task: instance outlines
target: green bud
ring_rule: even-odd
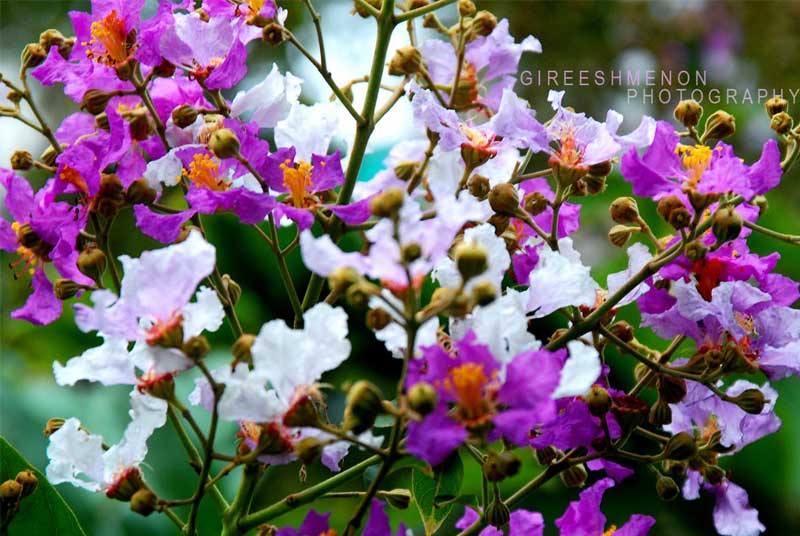
[[[662,426],[672,422],[672,411],[669,405],[660,397],[651,408],[648,417],[648,422],[656,426]]]
[[[242,294],[242,288],[236,281],[231,278],[229,274],[224,274],[221,279],[224,288],[227,292],[232,306],[237,304]]]
[[[488,305],[493,302],[494,302],[497,297],[497,291],[492,283],[486,280],[477,282],[473,287],[472,292],[472,297],[477,305],[484,306]]]
[[[351,387],[348,393],[346,406],[344,416],[344,428],[351,431],[357,435],[369,430],[373,426],[378,415],[382,413],[382,395],[379,389],[373,384],[365,380],[360,380]]]
[[[183,353],[192,360],[199,360],[206,356],[210,351],[211,347],[207,339],[204,335],[198,335],[188,339],[187,341],[183,343],[182,348]]]
[[[665,458],[672,460],[683,461],[687,460],[695,456],[698,451],[697,443],[692,435],[686,432],[681,432],[672,436],[665,446],[663,454]]]
[[[583,463],[570,466],[559,475],[563,484],[568,487],[575,488],[582,487],[588,477],[588,471]]]
[[[54,295],[60,300],[66,300],[74,297],[82,290],[83,286],[69,279],[63,278],[58,278],[53,284]]]
[[[757,195],[751,200],[751,204],[759,208],[759,216],[763,215],[767,210],[769,206],[767,198],[763,195]]]
[[[325,443],[314,437],[305,437],[298,442],[295,446],[294,451],[300,461],[305,465],[311,465],[317,461],[320,457]]]
[[[379,288],[365,280],[361,280],[350,286],[345,293],[345,298],[350,305],[356,308],[362,309],[367,307],[371,297],[379,293]]]
[[[402,161],[394,168],[394,172],[397,177],[401,180],[405,181],[409,181],[413,177],[417,171],[419,163],[415,161]]]
[[[660,498],[665,501],[671,501],[677,498],[680,494],[680,488],[673,479],[660,473],[657,473],[656,490],[657,493]]]
[[[332,293],[339,295],[347,291],[348,288],[360,280],[360,276],[354,268],[350,267],[340,267],[333,271],[328,278],[328,283]]]
[[[675,119],[688,128],[696,126],[699,122],[703,114],[703,108],[697,101],[689,99],[691,100],[681,100],[676,106],[673,112]]]
[[[736,404],[747,413],[757,415],[761,413],[767,402],[762,391],[753,388],[751,389],[747,389],[737,396],[732,398],[730,401]]]
[[[712,221],[712,232],[717,239],[718,243],[724,243],[736,239],[740,234],[743,224],[743,217],[732,207],[726,207],[715,212]]]
[[[510,512],[508,508],[499,498],[495,498],[486,509],[484,513],[484,518],[488,524],[498,528],[502,527],[508,523],[510,519]]]
[[[478,244],[463,242],[456,247],[454,255],[457,268],[463,279],[466,281],[485,272],[488,268],[488,254],[485,247]]]
[[[692,262],[696,262],[704,258],[708,251],[708,247],[699,240],[695,240],[688,243],[685,248],[684,253],[688,260]]]
[[[620,197],[613,201],[609,208],[609,212],[612,219],[615,223],[627,225],[637,223],[639,219],[639,212],[636,200],[631,197]]]
[[[133,494],[130,501],[130,509],[134,512],[146,517],[153,513],[156,510],[158,503],[157,497],[154,492],[147,487],[140,489]]]
[[[597,385],[593,385],[584,397],[585,402],[588,406],[590,413],[595,416],[599,417],[606,414],[611,408],[612,404],[612,400],[608,392],[604,387]]]
[[[736,132],[735,117],[727,112],[722,110],[718,110],[707,118],[703,135],[701,141],[705,141],[711,139],[720,140],[731,136]]]
[[[370,205],[370,209],[373,215],[380,218],[386,218],[394,216],[402,206],[404,199],[404,193],[402,189],[395,187],[386,190],[372,199]]]
[[[548,446],[546,447],[535,450],[535,457],[538,464],[546,466],[550,465],[559,459],[563,457],[565,453],[560,449],[554,446]]]
[[[81,251],[77,260],[77,266],[80,272],[95,281],[98,285],[102,286],[102,278],[107,266],[107,256],[98,248],[92,246]]]
[[[709,464],[704,467],[702,471],[704,477],[707,482],[712,485],[717,485],[721,483],[726,476],[726,471],[717,465],[711,465]]]
[[[407,508],[410,506],[411,496],[409,489],[396,488],[391,490],[379,492],[379,496],[387,501],[392,507],[402,510]]]
[[[424,382],[418,382],[409,389],[407,397],[409,406],[415,412],[423,416],[430,414],[435,409],[438,402],[438,395],[434,387],[428,383]]]
[[[406,263],[412,263],[422,257],[422,249],[419,243],[415,242],[412,242],[405,245],[401,248],[401,254],[402,260]]]
[[[686,382],[683,378],[679,378],[674,376],[664,374],[658,376],[657,387],[660,396],[667,404],[676,404],[682,401],[686,395],[687,391],[687,387]]]
[[[222,128],[214,132],[208,142],[208,148],[219,158],[223,159],[235,157],[239,154],[240,146],[240,142],[234,131],[228,128]]]

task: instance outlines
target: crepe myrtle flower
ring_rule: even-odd
[[[158,374],[171,373],[189,368],[193,363],[180,350],[183,342],[206,331],[216,331],[222,324],[224,311],[216,293],[207,287],[196,288],[200,282],[212,273],[215,262],[215,248],[195,230],[183,242],[157,250],[146,251],[137,259],[120,256],[124,271],[119,297],[107,290],[94,291],[92,296],[93,306],[75,304],[76,325],[84,332],[95,330],[106,336],[135,342],[131,357],[139,368]],[[190,301],[194,293],[196,300]]]
[[[504,90],[513,88],[516,81],[519,62],[524,52],[542,53],[541,43],[533,36],[528,36],[519,43],[509,34],[509,19],[501,19],[489,35],[477,37],[466,44],[460,79],[455,81],[457,61],[457,55],[451,43],[437,39],[429,39],[420,44],[419,49],[431,78],[436,85],[449,86],[455,82],[458,86],[454,104],[459,108],[466,108],[472,105],[484,106],[494,111],[498,109]],[[449,90],[441,93],[443,97],[449,98]]]
[[[706,300],[694,283],[681,280],[673,282],[671,292],[653,289],[640,298],[642,314],[642,324],[650,327],[661,336],[687,335],[698,342],[698,360],[710,352],[719,352],[732,357],[727,366],[747,372],[763,371],[769,378],[776,379],[800,373],[800,362],[797,358],[798,336],[800,325],[800,312],[784,304],[797,300],[797,283],[782,277],[772,285],[763,287],[768,293],[744,281],[722,282],[711,291],[711,300]]]
[[[546,350],[522,352],[505,365],[491,354],[488,347],[478,343],[474,333],[468,332],[463,339],[455,343],[449,351],[440,345],[424,348],[422,358],[411,362],[406,384],[408,388],[422,381],[434,386],[439,396],[436,408],[421,421],[409,423],[408,448],[410,452],[434,465],[441,463],[451,452],[466,441],[496,440],[503,437],[517,445],[528,444],[530,431],[540,424],[556,417],[556,398],[579,395],[586,392],[599,375],[600,365],[597,352],[581,343],[570,344],[568,359],[566,349],[553,353]]]
[[[446,257],[456,235],[468,221],[479,220],[485,212],[479,202],[471,196],[462,195],[458,198],[447,198],[436,201],[436,216],[425,218],[418,201],[406,197],[399,213],[399,241],[395,239],[393,224],[387,219],[383,219],[365,233],[371,245],[367,254],[356,252],[344,252],[326,235],[317,238],[308,230],[301,233],[300,242],[303,261],[311,271],[325,277],[342,267],[353,268],[359,273],[379,281],[392,290],[401,290],[408,287],[409,283],[418,287],[427,275],[440,261]],[[401,261],[401,249],[410,244],[420,247],[421,256],[410,264],[409,269],[412,280],[409,282]]]
[[[67,419],[61,428],[50,435],[47,451],[49,462],[46,471],[48,481],[53,484],[67,483],[95,492],[103,490],[108,497],[128,501],[133,493],[145,486],[139,467],[144,462],[147,452],[147,442],[154,431],[166,423],[167,402],[135,390],[131,392],[130,421],[119,444],[104,449],[103,437],[88,432],[76,418]]]
[[[780,165],[781,155],[775,139],[765,142],[760,159],[748,167],[735,153],[730,145],[720,142],[713,148],[703,145],[683,145],[673,127],[665,122],[658,122],[652,144],[641,158],[633,148],[623,155],[620,169],[624,179],[632,183],[634,195],[658,199],[675,194],[685,201],[687,192],[694,191],[703,194],[716,194],[735,193],[748,200],[773,188],[780,182],[782,171]],[[686,201],[686,207],[692,206]]]
[[[250,121],[255,123],[262,128],[273,128],[288,116],[293,106],[297,104],[301,91],[302,80],[287,71],[285,75],[281,74],[277,64],[273,64],[272,70],[262,81],[246,91],[241,91],[236,94],[231,105],[231,115],[237,117],[250,113]],[[232,6],[228,2],[224,1],[225,6]]]
[[[699,472],[690,469],[681,491],[685,500],[695,500],[699,498],[701,489],[714,494],[715,499],[715,506],[713,510],[714,525],[717,533],[723,536],[756,536],[767,529],[760,521],[758,511],[749,504],[749,498],[746,490],[726,478],[721,483],[713,485],[703,481],[702,477]]]
[[[571,502],[563,515],[555,521],[561,536],[593,536],[602,535],[627,536],[645,536],[656,522],[653,517],[639,514],[633,514],[626,523],[618,527],[615,525],[607,526],[607,519],[600,509],[600,504],[606,491],[615,485],[614,481],[608,477],[598,481],[590,487],[580,493],[579,500]]]
[[[54,294],[53,286],[45,269],[46,265],[52,264],[61,277],[71,279],[81,284],[92,284],[91,280],[79,272],[76,265],[78,253],[75,249],[75,243],[83,224],[71,206],[67,203],[50,201],[47,188],[42,188],[35,194],[29,183],[11,170],[0,168],[0,183],[5,191],[4,204],[13,221],[0,219],[0,248],[17,256],[10,264],[16,279],[30,277],[33,291],[23,307],[12,312],[10,317],[27,321],[37,325],[45,325],[51,323],[61,315],[63,304]]]
[[[542,536],[544,532],[544,520],[542,515],[537,512],[531,512],[521,509],[517,509],[510,513],[508,525],[508,536]],[[455,528],[462,530],[467,529],[480,519],[480,513],[470,507],[465,507],[463,516],[455,523]],[[505,534],[502,530],[492,526],[487,526],[479,532],[479,536],[502,536]]]
[[[277,530],[276,536],[336,536],[337,531],[330,526],[330,513],[321,514],[312,509],[308,513],[300,526],[296,529],[292,527],[285,527]],[[377,499],[372,499],[370,510],[364,529],[363,534],[373,536],[406,536],[405,526],[401,523],[396,532],[392,533],[389,517],[385,512],[383,503]]]

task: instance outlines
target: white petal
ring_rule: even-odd
[[[594,348],[579,341],[570,341],[567,345],[570,354],[561,371],[559,385],[551,395],[553,399],[569,396],[583,396],[595,382],[601,373],[601,365],[598,353]]]
[[[133,362],[127,349],[128,343],[124,339],[105,337],[102,345],[85,351],[82,355],[71,359],[63,366],[57,362],[53,362],[53,369],[56,382],[60,385],[73,385],[80,380],[85,380],[102,383],[104,385],[133,384],[137,382]]]
[[[247,91],[240,91],[233,100],[231,107],[231,114],[236,117],[248,112],[253,112],[249,120],[256,123],[262,128],[273,128],[281,120],[285,119],[293,105],[297,103],[301,90],[302,80],[287,71],[285,76],[281,75],[277,64],[273,64],[272,70],[264,80]]]
[[[608,294],[612,295],[615,293],[648,263],[653,258],[648,248],[643,243],[635,243],[628,249],[627,254],[629,258],[629,264],[627,269],[623,271],[611,274],[607,277]],[[632,303],[648,290],[649,286],[645,283],[641,283],[631,291],[618,303],[618,307]]]
[[[246,364],[240,363],[232,373],[229,365],[214,372],[215,380],[226,385],[218,405],[219,416],[224,420],[233,421],[238,421],[242,420],[258,422],[271,421],[281,416],[287,408],[286,404],[280,401],[274,391],[266,389],[266,378],[264,374],[255,370],[251,372]]]
[[[548,248],[541,248],[539,262],[530,274],[530,280],[528,310],[533,312],[533,318],[546,316],[562,307],[575,306],[594,303],[599,286],[591,277],[589,267],[584,266],[581,262],[579,253],[573,249],[571,238],[562,238],[559,242],[559,251],[553,251]]]
[[[331,140],[338,130],[338,118],[335,103],[318,103],[312,106],[296,104],[292,107],[287,117],[278,123],[274,130],[275,143],[279,147],[296,147],[296,159],[310,162],[312,154],[326,155]]]
[[[91,491],[98,491],[104,483],[104,475],[102,437],[88,433],[80,428],[80,422],[73,417],[65,421],[61,428],[50,436],[47,451],[47,455],[50,461],[46,469],[47,480],[52,484],[67,482]],[[82,473],[88,480],[78,478]]]
[[[308,269],[317,274],[326,277],[339,268],[350,267],[363,274],[367,271],[368,263],[365,257],[357,252],[344,252],[335,244],[327,234],[316,238],[310,230],[306,230],[301,233],[300,241],[301,255],[304,263]]]
[[[221,326],[225,317],[224,309],[218,297],[216,292],[207,287],[202,286],[196,294],[196,301],[188,304],[183,310],[183,323],[184,339],[186,340],[205,331],[215,332]]]

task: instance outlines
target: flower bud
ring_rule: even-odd
[[[410,506],[411,496],[409,489],[396,488],[388,491],[380,492],[379,496],[387,501],[392,507],[402,510],[407,508]]]
[[[416,47],[408,45],[397,49],[394,56],[390,61],[388,65],[388,74],[398,76],[413,75],[422,71],[422,55]]]
[[[28,43],[23,49],[21,56],[21,67],[23,71],[34,68],[43,63],[47,56],[47,51],[40,43]]]
[[[769,206],[767,198],[763,195],[757,195],[751,200],[751,204],[759,208],[759,216],[761,216],[768,210]]]
[[[140,392],[144,392],[155,398],[167,401],[175,401],[175,385],[173,373],[158,374],[152,371],[140,377],[138,386],[137,387]]]
[[[48,420],[44,428],[43,433],[45,437],[48,437],[57,431],[64,425],[65,419],[58,417],[53,417]]]
[[[489,194],[491,186],[488,178],[482,175],[477,174],[470,177],[467,183],[467,187],[470,194],[480,200],[485,200]]]
[[[361,18],[367,18],[371,16],[371,13],[364,8],[359,2],[354,2],[354,13],[358,14]],[[382,6],[382,0],[366,0],[367,4],[380,11]]]
[[[369,310],[366,316],[366,324],[368,328],[374,331],[380,331],[389,325],[393,321],[391,316],[384,308],[375,308]]]
[[[677,120],[687,128],[695,127],[699,122],[703,114],[703,107],[695,100],[690,99],[680,101],[676,106],[673,113],[676,120]]]
[[[346,292],[349,287],[359,281],[360,276],[354,268],[350,267],[340,267],[333,271],[328,277],[328,281],[331,292],[340,295],[345,292]]]
[[[281,24],[276,22],[272,22],[263,27],[262,32],[262,40],[269,45],[276,46],[286,41],[287,37]]]
[[[592,195],[596,195],[601,193],[605,191],[606,187],[606,176],[598,176],[591,174],[584,176],[581,182],[585,184],[587,192]]]
[[[711,204],[719,200],[721,194],[715,193],[703,193],[691,188],[687,193],[691,205],[695,210],[697,212],[702,212]]]
[[[768,115],[771,117],[777,114],[787,112],[789,104],[787,100],[782,97],[774,96],[765,102],[765,107]]]
[[[672,422],[672,411],[669,405],[660,397],[653,405],[650,410],[648,417],[648,422],[653,425],[658,426],[666,425]]]
[[[472,293],[472,297],[477,305],[484,306],[488,305],[493,302],[494,302],[497,297],[497,291],[494,285],[490,281],[484,280],[478,282],[473,286]]]
[[[59,153],[50,144],[44,150],[40,156],[39,160],[48,166],[54,167],[56,163],[56,159]],[[62,144],[61,147],[66,148],[66,144]]]
[[[74,46],[76,42],[76,38],[77,37],[73,36],[65,39],[62,45],[60,45],[58,50],[60,55],[66,60],[68,60]]]
[[[103,173],[101,176],[100,186],[94,200],[93,211],[108,219],[115,217],[119,211],[126,203],[126,198],[123,186],[116,174]]]
[[[373,215],[380,218],[385,218],[392,217],[402,206],[404,199],[404,193],[402,189],[394,187],[388,189],[374,197],[371,201],[370,205],[370,209]]]
[[[469,17],[475,14],[477,10],[475,5],[472,0],[459,0],[458,5],[458,12],[461,17]]]
[[[489,504],[484,513],[484,518],[488,524],[498,528],[502,527],[508,523],[510,519],[510,512],[508,507],[496,496],[495,499]]]
[[[350,389],[347,396],[347,403],[344,414],[344,428],[351,431],[357,435],[369,430],[373,426],[378,415],[383,412],[382,405],[382,395],[379,389],[373,384],[365,380],[359,380]]]
[[[682,461],[670,460],[665,460],[661,463],[663,468],[670,476],[677,478],[681,478],[685,477],[688,467],[687,463]]]
[[[526,195],[523,200],[523,206],[524,210],[534,217],[544,212],[549,207],[549,202],[545,196],[540,192],[536,191],[537,192],[532,192]]]
[[[235,281],[231,278],[229,274],[224,274],[221,279],[224,288],[227,293],[230,300],[230,305],[233,306],[237,304],[242,294],[242,290],[240,285]]]
[[[742,230],[743,222],[742,216],[732,207],[727,207],[717,210],[713,217],[712,224],[712,231],[719,244],[733,240],[737,238]]]
[[[718,110],[707,118],[703,135],[701,141],[709,139],[721,140],[730,136],[736,132],[735,117],[727,112],[722,110]]]
[[[493,32],[498,23],[496,16],[488,11],[482,10],[477,12],[473,18],[466,36],[467,40],[471,41],[480,36],[487,36]]]
[[[636,223],[639,219],[639,215],[638,206],[636,200],[630,197],[620,197],[612,202],[609,209],[610,215],[613,221],[619,224],[631,224]]]
[[[664,448],[663,456],[667,459],[680,461],[684,461],[693,457],[697,454],[698,448],[695,440],[693,436],[686,432],[680,432],[670,438]]]
[[[627,244],[636,228],[620,225],[615,225],[609,230],[608,237],[609,241],[616,247],[623,247]]]
[[[324,445],[324,443],[318,439],[313,437],[305,437],[295,444],[294,451],[298,459],[305,465],[311,465],[317,461],[321,456]]]
[[[130,467],[124,471],[121,475],[117,476],[113,484],[106,489],[106,497],[125,502],[130,501],[135,493],[147,488],[138,469],[134,467]]]
[[[687,388],[686,381],[682,378],[669,375],[663,374],[658,376],[657,387],[660,396],[667,404],[676,404],[682,401],[685,397],[687,393]]]
[[[48,29],[40,33],[39,43],[48,53],[52,46],[60,47],[65,43],[65,38],[63,34],[59,31],[55,29]]]
[[[107,266],[107,260],[106,255],[98,248],[94,247],[90,247],[83,250],[79,255],[76,263],[80,272],[95,281],[100,286],[102,286],[102,278]]]
[[[21,497],[27,497],[35,490],[38,485],[38,479],[32,471],[29,470],[25,470],[18,473],[15,478],[15,481],[19,483],[22,487]]]
[[[660,498],[665,501],[672,501],[680,495],[680,488],[674,480],[667,476],[663,475],[659,472],[657,477],[656,486],[656,491],[659,497]]]
[[[407,397],[409,406],[415,412],[423,416],[427,415],[435,409],[438,402],[438,395],[434,387],[428,383],[424,382],[418,382],[409,389]]]
[[[58,278],[53,284],[54,295],[60,300],[67,300],[74,297],[82,290],[83,286],[69,279],[63,278]]]
[[[25,171],[30,169],[33,165],[34,161],[31,153],[25,150],[17,150],[13,152],[10,158],[10,165],[13,170]]]
[[[146,517],[153,513],[156,509],[158,502],[157,496],[148,488],[144,487],[133,494],[130,501],[130,509],[134,512]]]
[[[691,218],[689,211],[678,197],[673,195],[662,198],[658,203],[657,208],[658,214],[668,223],[677,230],[682,229],[689,225]]]
[[[361,280],[350,286],[345,293],[345,297],[348,303],[355,308],[362,309],[368,306],[370,298],[380,292],[379,288],[365,280]]]
[[[708,247],[699,240],[695,240],[688,243],[685,247],[684,253],[688,260],[692,262],[696,262],[700,260],[704,259],[708,251]]]
[[[231,350],[236,362],[241,362],[250,363],[252,360],[252,355],[251,350],[256,338],[254,334],[244,333],[234,343]]]
[[[609,327],[609,331],[620,339],[625,342],[631,342],[634,338],[634,329],[627,321],[622,320],[613,324]]]
[[[206,356],[210,352],[211,347],[207,338],[203,335],[198,335],[190,338],[182,344],[182,349],[183,353],[192,360],[199,360]]]
[[[23,491],[23,487],[19,482],[9,479],[0,484],[0,503],[7,504],[12,504],[21,498]]]
[[[95,127],[102,130],[110,131],[110,125],[108,116],[105,112],[95,115]]]
[[[793,120],[791,116],[785,112],[780,112],[774,115],[773,115],[770,121],[770,128],[778,134],[786,134],[792,129],[793,125]]]
[[[547,446],[547,447],[536,449],[534,453],[537,462],[541,465],[550,465],[559,459],[563,457],[564,453],[562,450],[554,446]]]
[[[582,487],[588,477],[588,471],[583,463],[572,465],[562,472],[560,475],[562,483],[568,487],[575,488]]]
[[[96,115],[105,111],[106,107],[113,96],[112,93],[96,89],[89,89],[83,94],[81,108],[91,114]]]
[[[499,482],[507,478],[515,476],[519,471],[521,467],[521,461],[512,451],[505,451],[498,453],[490,451],[487,456],[483,466],[483,472],[489,482]]]
[[[217,157],[222,159],[234,157],[239,154],[240,146],[240,142],[234,131],[228,128],[222,128],[215,131],[211,136],[208,143],[208,147]]]
[[[464,281],[468,280],[485,272],[488,268],[488,254],[485,247],[475,243],[471,243],[463,242],[456,247],[454,256],[457,268]]]
[[[126,192],[126,200],[127,204],[132,205],[140,204],[149,205],[153,203],[159,194],[152,188],[149,185],[145,179],[141,178],[131,183]]]
[[[584,400],[588,407],[591,414],[598,417],[606,414],[611,408],[612,400],[608,392],[604,387],[594,384],[584,396]]]
[[[169,78],[173,76],[176,70],[176,66],[172,63],[166,60],[162,60],[162,62],[153,68],[153,75],[163,78]]]
[[[717,465],[712,465],[710,464],[705,466],[702,470],[703,475],[705,480],[712,485],[717,485],[721,483],[725,479],[726,475],[726,471]]]
[[[184,128],[194,124],[198,116],[198,111],[194,106],[187,104],[183,104],[172,110],[171,117],[175,125],[180,128]]]
[[[412,263],[422,257],[422,249],[419,243],[415,242],[411,242],[402,246],[401,251],[401,257],[403,262],[408,264]]]
[[[394,173],[400,180],[408,182],[416,173],[418,169],[419,164],[420,163],[410,160],[400,162],[394,169]]]
[[[520,209],[519,204],[519,199],[516,188],[510,183],[501,183],[493,187],[488,196],[488,198],[491,208],[497,213],[503,215],[513,216],[519,213]]]
[[[613,164],[607,160],[605,161],[590,165],[588,168],[588,172],[589,176],[599,177],[607,177],[611,173],[613,169]]]
[[[738,405],[741,409],[750,414],[757,415],[761,413],[767,402],[762,391],[754,388],[748,389],[732,399],[729,401]]]
[[[638,382],[642,381],[646,376],[650,373],[651,369],[643,363],[638,363],[634,368],[634,379]],[[651,379],[645,387],[649,387],[653,386],[655,382],[655,378],[651,378]]]

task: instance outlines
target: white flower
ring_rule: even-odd
[[[131,393],[131,420],[120,443],[104,451],[102,437],[88,432],[80,427],[80,422],[74,418],[67,419],[61,428],[50,436],[47,454],[50,461],[46,470],[47,480],[53,484],[67,482],[91,491],[99,491],[115,484],[123,476],[128,469],[137,468],[145,458],[147,453],[147,441],[155,429],[161,427],[166,422],[167,402],[141,393],[135,388]]]
[[[102,345],[85,351],[81,356],[71,358],[64,366],[54,361],[53,370],[56,381],[59,385],[73,385],[80,380],[96,381],[104,385],[133,384],[137,382],[134,364],[128,351],[128,342],[122,339],[103,336],[104,340]]]
[[[250,121],[257,123],[262,128],[273,128],[280,121],[286,118],[292,106],[296,104],[300,95],[302,80],[287,71],[285,76],[281,74],[277,64],[273,64],[273,68],[263,81],[246,91],[240,91],[232,101],[231,113],[234,117],[238,117],[247,112],[251,112]]]
[[[496,235],[494,226],[484,223],[468,229],[464,233],[464,243],[476,244],[484,247],[488,254],[488,268],[484,273],[469,280],[464,289],[468,292],[479,282],[488,281],[499,291],[503,277],[508,269],[511,260],[507,250],[505,241]],[[461,282],[461,277],[454,261],[449,257],[444,257],[432,271],[432,278],[443,286],[448,287],[458,287]]]
[[[559,251],[553,251],[548,248],[542,248],[539,253],[540,257],[536,267],[530,272],[529,300],[526,308],[533,313],[534,318],[543,317],[563,307],[570,306],[576,306],[594,303],[599,285],[591,278],[590,268],[581,264],[580,255],[573,247],[571,238],[566,237],[559,240]]]
[[[653,257],[647,247],[641,243],[635,243],[628,249],[627,254],[629,258],[629,264],[627,269],[623,271],[610,274],[607,279],[608,292],[610,296],[614,294],[649,262]],[[617,308],[635,301],[649,289],[648,285],[643,282],[632,290],[618,303]]]
[[[370,308],[381,308],[387,311],[393,320],[383,329],[375,331],[376,338],[384,343],[387,350],[396,358],[403,359],[407,345],[407,333],[405,329],[400,323],[402,319],[391,307],[387,307],[383,300],[377,297],[371,297],[369,304]],[[438,318],[434,317],[428,320],[418,328],[415,340],[414,356],[419,355],[422,347],[433,345],[437,342],[437,331],[439,327]],[[398,309],[402,310],[403,306],[402,302],[388,290],[384,289],[381,294],[383,298],[391,303]]]
[[[296,151],[296,160],[310,162],[313,154],[326,155],[331,141],[338,129],[338,120],[335,103],[319,103],[309,106],[299,103],[292,106],[287,117],[276,124],[274,131],[275,142],[278,147],[294,147]]]
[[[556,399],[568,396],[583,396],[595,382],[601,373],[601,364],[598,353],[595,348],[574,339],[568,343],[569,357],[566,361],[561,371],[559,384],[550,397]]]

